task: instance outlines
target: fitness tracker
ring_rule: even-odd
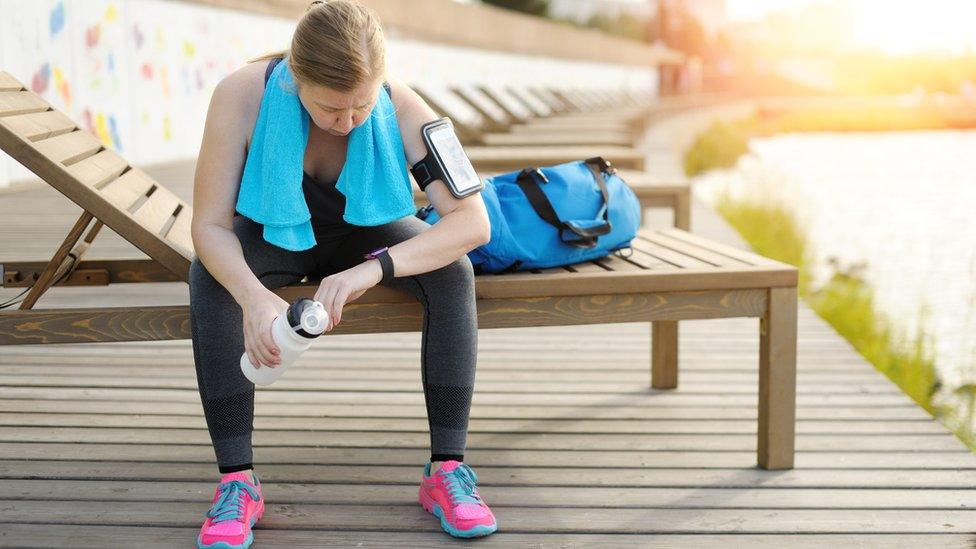
[[[424,125],[421,130],[422,135],[427,151],[425,158],[413,165],[410,170],[422,191],[427,185],[437,179],[441,179],[455,198],[463,198],[479,192],[484,188],[484,184],[478,176],[463,149],[449,118],[445,117]]]
[[[364,255],[365,260],[377,259],[380,263],[383,274],[380,282],[383,283],[388,282],[394,278],[394,267],[392,259],[388,252],[389,248],[387,247],[381,247]]]

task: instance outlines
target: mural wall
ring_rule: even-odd
[[[173,1],[147,0],[0,0],[0,70],[7,71],[57,108],[64,110],[83,128],[98,136],[106,147],[114,149],[135,164],[142,165],[192,158],[197,154],[210,97],[217,82],[252,57],[288,46],[296,21]],[[390,73],[410,83],[421,82],[426,87],[471,83],[550,83],[581,86],[624,87],[651,92],[656,89],[655,71],[629,66],[559,60],[483,51],[403,40],[392,37],[388,39]],[[0,152],[0,187],[25,179],[32,179],[34,175]]]

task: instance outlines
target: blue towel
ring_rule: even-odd
[[[307,145],[311,117],[298,99],[292,74],[288,68],[286,59],[275,67],[267,83],[242,177],[236,208],[239,213],[265,226],[262,235],[267,242],[291,251],[311,249],[316,243],[302,186],[304,153]],[[406,161],[394,106],[385,88],[381,88],[379,98],[368,119],[352,131],[349,137],[345,164],[335,187],[347,198],[343,220],[354,225],[371,226],[389,223],[415,212],[412,190],[406,167]]]

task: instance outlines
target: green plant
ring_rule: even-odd
[[[718,194],[715,204],[717,210],[758,253],[799,267],[799,295],[863,356],[934,417],[942,416],[950,410],[946,405],[936,405],[933,398],[941,387],[930,344],[921,323],[915,338],[907,339],[877,310],[872,287],[858,274],[858,267],[840,270],[835,264],[834,272],[827,282],[816,288],[812,287],[810,272],[812,255],[808,239],[795,214],[767,190],[756,192],[762,199],[735,198],[728,190]],[[972,439],[957,429],[957,434],[973,448]]]
[[[698,135],[684,155],[684,170],[687,176],[694,176],[715,168],[729,168],[734,166],[740,157],[748,152],[749,127],[753,125],[747,120],[733,123],[718,121],[714,122],[703,132]]]

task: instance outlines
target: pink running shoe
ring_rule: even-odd
[[[265,508],[258,477],[254,473],[254,485],[250,483],[246,472],[234,472],[223,475],[214,495],[212,508],[206,513],[206,519],[197,540],[198,549],[247,549],[253,542],[252,526],[262,517]]]
[[[430,473],[431,462],[426,463],[423,472],[423,478],[419,492],[419,501],[425,510],[440,518],[442,529],[454,537],[470,538],[489,535],[497,530],[497,522],[492,512],[480,496],[476,487],[477,477],[473,470],[466,464],[454,460],[450,460],[443,463],[432,477]]]

